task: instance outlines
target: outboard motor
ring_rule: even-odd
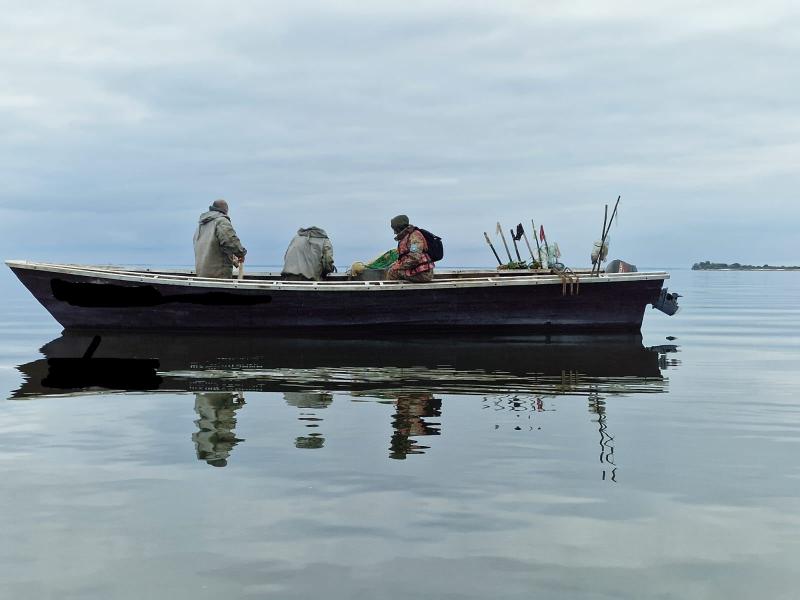
[[[669,293],[667,288],[663,288],[660,293],[659,298],[653,303],[653,307],[670,316],[674,315],[679,310],[678,299],[681,295],[677,293]]]

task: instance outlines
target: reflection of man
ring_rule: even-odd
[[[284,398],[287,404],[302,409],[324,409],[332,403],[333,399],[332,393],[324,392],[284,392]],[[305,449],[318,449],[324,446],[325,439],[322,433],[313,432],[306,435],[297,437],[295,441],[295,447]],[[322,418],[318,417],[312,412],[301,412],[298,420],[305,422],[305,427],[310,428],[317,428]]]
[[[195,410],[199,417],[195,422],[199,430],[192,435],[192,439],[195,444],[198,460],[205,460],[210,466],[223,467],[227,465],[227,460],[233,447],[239,442],[245,441],[236,437],[233,431],[236,425],[235,413],[245,402],[241,392],[208,392],[196,394]]]
[[[429,447],[420,445],[412,437],[435,435],[440,435],[439,423],[427,423],[424,418],[441,417],[441,400],[434,398],[431,393],[423,392],[397,395],[396,406],[396,412],[392,422],[394,430],[390,445],[390,458],[404,460],[408,454],[421,454]]]

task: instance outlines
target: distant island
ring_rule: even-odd
[[[729,264],[723,263],[715,263],[708,261],[702,261],[693,265],[691,270],[727,270],[750,271],[767,271],[800,270],[800,266],[773,266],[766,264],[761,266],[736,263]]]

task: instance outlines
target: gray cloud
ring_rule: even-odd
[[[640,264],[682,265],[700,259],[800,262],[788,223],[800,217],[794,202],[800,123],[796,66],[798,10],[790,3],[618,3],[570,2],[552,6],[519,2],[488,9],[476,3],[338,4],[336,9],[316,2],[206,4],[45,3],[8,12],[0,28],[0,75],[7,83],[0,95],[0,173],[5,184],[0,203],[4,223],[13,224],[1,241],[3,255],[58,260],[189,263],[194,220],[211,199],[225,196],[232,204],[234,220],[256,263],[278,263],[293,231],[311,219],[333,235],[339,263],[370,257],[392,245],[387,219],[401,210],[447,239],[449,265],[491,264],[481,236],[500,218],[506,226],[536,218],[560,244],[568,263],[582,264],[602,222],[602,205],[623,194],[620,225],[614,232],[613,252]]]

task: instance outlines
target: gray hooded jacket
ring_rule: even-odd
[[[194,245],[196,272],[198,277],[227,278],[232,277],[233,256],[242,257],[246,254],[246,250],[242,245],[227,215],[217,210],[211,210],[203,213],[200,217],[197,229],[194,236]]]
[[[300,228],[292,240],[285,254],[284,265],[282,273],[290,275],[301,275],[310,280],[321,280],[324,275],[333,272],[334,268],[333,247],[325,231],[317,227]]]

